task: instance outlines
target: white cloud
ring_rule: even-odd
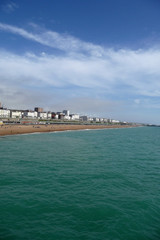
[[[109,93],[114,93],[115,89],[118,94],[127,89],[129,93],[147,96],[160,96],[160,70],[156,65],[160,64],[160,54],[148,51],[135,53],[129,51],[124,53],[112,51],[106,58],[97,58],[90,56],[85,56],[77,55],[76,57],[67,55],[63,56],[56,56],[44,54],[38,55],[28,53],[22,56],[7,52],[0,52],[0,74],[1,78],[6,78],[10,81],[18,81],[22,84],[26,79],[28,84],[36,85],[38,83],[44,85],[49,85],[57,87],[64,87],[68,85],[72,85],[77,87],[92,88],[101,88]],[[155,65],[149,63],[154,59]],[[133,53],[135,58],[133,61]]]
[[[114,109],[117,97],[124,102],[131,98],[134,106],[135,102],[137,106],[144,107],[145,103],[142,98],[152,99],[160,97],[160,49],[145,49],[141,50],[121,49],[117,50],[111,49],[85,42],[71,36],[50,31],[45,31],[38,33],[31,33],[23,29],[0,23],[0,29],[23,37],[53,48],[59,49],[63,51],[60,55],[49,54],[40,49],[40,53],[38,56],[33,50],[22,55],[17,55],[7,51],[0,50],[0,84],[1,98],[8,99],[4,96],[16,97],[19,102],[22,98],[23,102],[27,101],[28,96],[30,96],[30,104],[32,97],[41,103],[41,95],[45,98],[48,104],[50,99],[61,106],[63,102],[70,104],[74,100],[74,105],[78,106],[81,102],[75,99],[81,99],[82,107],[87,108],[92,101],[97,109],[103,109],[104,105],[109,103]],[[58,103],[58,98],[61,98],[62,101]],[[91,99],[96,99],[97,104]],[[21,91],[23,94],[18,95]],[[51,88],[53,92],[51,93]]]
[[[97,45],[90,43],[82,41],[70,35],[66,34],[60,34],[56,32],[46,30],[42,32],[38,26],[37,28],[39,32],[40,30],[40,33],[31,33],[21,28],[6,24],[2,23],[0,23],[0,29],[4,31],[9,32],[20,35],[21,36],[25,38],[53,48],[56,48],[63,51],[68,52],[68,51],[72,52],[83,51],[91,54],[97,56],[101,56],[103,53],[103,48]],[[34,29],[36,30],[36,25],[34,25]]]

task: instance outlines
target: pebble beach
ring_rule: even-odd
[[[80,125],[64,124],[60,124],[40,125],[42,124],[36,125],[22,125],[13,124],[9,125],[1,125],[0,128],[0,136],[10,135],[31,133],[42,132],[50,132],[61,131],[76,130],[95,129],[115,128],[123,128],[132,127],[129,125]]]

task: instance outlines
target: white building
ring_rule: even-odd
[[[10,117],[13,118],[22,118],[22,111],[18,110],[10,110]]]
[[[98,122],[100,121],[100,119],[96,117],[95,118],[94,116],[93,121]]]
[[[101,122],[104,122],[104,119],[103,118],[99,118],[100,123]]]
[[[79,120],[80,119],[79,114],[70,114],[70,119],[73,120]]]
[[[107,118],[104,118],[103,120],[106,124],[109,120]]]
[[[0,118],[10,118],[10,110],[6,109],[0,109]]]
[[[50,112],[47,113],[47,118],[50,119],[52,118],[52,113]]]
[[[69,110],[63,110],[63,113],[67,116],[69,116]]]
[[[64,116],[64,120],[70,120],[72,118],[70,116],[66,115]]]
[[[26,110],[28,111],[24,111],[23,114],[24,117],[34,119],[32,118],[37,118],[38,117],[38,113],[36,111],[32,111]]]
[[[120,123],[120,121],[118,120],[113,120],[112,118],[111,123]]]
[[[51,114],[51,118],[54,119],[58,119],[58,114],[56,112],[52,112]]]
[[[47,119],[47,112],[38,112],[38,118],[41,119]]]

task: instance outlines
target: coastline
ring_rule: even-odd
[[[85,130],[90,129],[88,130],[95,129],[102,129],[121,128],[125,128],[138,127],[135,125],[95,125],[83,125],[61,124],[39,125],[25,125],[10,124],[6,125],[1,125],[0,128],[0,136],[12,135],[23,134],[34,133],[53,132],[65,131],[74,130]]]

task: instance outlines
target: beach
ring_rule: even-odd
[[[125,128],[132,127],[129,125],[88,125],[84,125],[78,124],[80,125],[68,124],[52,124],[46,125],[42,124],[28,125],[9,124],[5,125],[1,125],[0,128],[0,136],[11,135],[20,134],[24,134],[41,132],[55,132],[60,131],[77,130],[94,129],[98,129],[115,128]]]

